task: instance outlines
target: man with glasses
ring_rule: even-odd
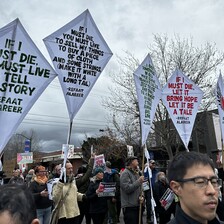
[[[219,201],[217,209],[217,213],[220,219],[220,220],[224,221],[224,199],[223,188],[223,184],[220,190]],[[218,159],[217,157],[216,165],[217,163],[217,172],[218,172],[217,174],[220,179],[224,180],[224,172],[222,162],[219,157]]]
[[[216,213],[218,202],[218,198],[221,182],[215,174],[215,169],[214,165],[212,161],[206,154],[202,154],[197,152],[183,152],[176,155],[170,163],[168,167],[168,178],[171,188],[178,197],[180,203],[177,207],[175,218],[168,223],[171,224],[178,224],[182,223],[187,224],[199,224],[224,223],[218,220]]]

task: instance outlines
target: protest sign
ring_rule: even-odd
[[[222,139],[224,139],[224,85],[223,80],[221,74],[220,74],[216,87],[216,101],[218,109],[220,120],[220,124],[222,136]]]
[[[224,167],[224,149],[223,145],[224,133],[224,85],[221,73],[220,75],[216,86],[216,101],[218,109],[220,124],[221,131],[222,149],[222,153],[221,158],[220,160],[223,165],[223,169]]]
[[[127,145],[127,157],[135,156],[134,155],[134,153],[133,146],[129,145]]]
[[[143,191],[146,191],[150,189],[149,182],[148,180],[144,180],[142,184],[142,187]]]
[[[161,206],[166,210],[169,208],[174,200],[175,196],[174,192],[169,188],[167,188],[167,189],[164,193],[160,200]]]
[[[141,136],[142,146],[146,143],[147,138],[150,131],[151,127],[155,114],[156,108],[161,98],[161,89],[160,84],[156,75],[156,73],[152,63],[152,61],[149,55],[147,55],[147,56],[142,63],[137,69],[134,73],[134,77],[136,88],[138,100],[139,109],[140,113],[141,127],[142,138]]]
[[[148,137],[149,132],[151,131],[151,127],[153,122],[157,106],[161,98],[161,87],[154,68],[150,55],[149,56],[148,54],[142,63],[137,69],[134,73],[134,79],[137,93],[139,112],[140,112],[141,134],[141,143],[145,151],[146,146],[146,142]],[[155,216],[154,204],[152,202],[152,208],[153,216]],[[144,157],[143,155],[142,166],[143,168],[144,161]],[[143,189],[147,190],[147,186],[146,184],[143,188]],[[151,198],[153,201],[153,194],[151,194]],[[140,210],[141,210],[142,205],[141,203]]]
[[[99,192],[98,197],[113,197],[115,196],[116,188],[116,183],[114,182],[107,183],[105,182],[101,182],[99,186]]]
[[[59,79],[64,95],[66,102],[70,120],[72,121],[77,112],[81,107],[93,86],[111,57],[112,53],[104,39],[100,33],[89,11],[87,10],[76,18],[61,28],[44,39],[45,44],[49,53],[54,66],[58,74]]]
[[[48,196],[50,200],[53,200],[52,196],[52,192],[54,184],[56,184],[59,180],[59,178],[55,178],[48,180],[47,185]]]
[[[167,83],[164,87],[162,93],[162,100],[180,136],[180,137],[184,144],[186,149],[188,149],[188,145],[191,135],[196,115],[197,115],[198,108],[202,98],[203,94],[200,88],[195,85],[192,81],[179,70],[176,70],[170,78]]]
[[[93,169],[100,168],[102,168],[104,171],[106,164],[105,163],[105,159],[104,154],[99,154],[101,155],[95,155],[94,160],[94,164]]]
[[[70,159],[74,157],[74,145],[70,145],[64,144],[62,146],[62,151],[61,158],[65,158]]]
[[[1,126],[0,131],[0,154],[11,137],[26,115],[41,94],[49,84],[56,76],[56,73],[33,42],[18,19],[17,19],[0,29],[0,122]]]
[[[17,153],[17,164],[26,164],[33,163],[33,152],[28,152],[24,153]]]

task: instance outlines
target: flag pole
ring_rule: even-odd
[[[63,175],[64,173],[64,182],[66,182],[66,167],[65,169],[67,158],[68,152],[67,152],[65,153],[64,154],[64,158],[62,170],[60,177],[61,180]],[[67,139],[67,143],[66,150],[68,150],[70,142],[71,137],[72,125],[73,123],[71,119],[69,126],[68,134]]]
[[[223,139],[221,139],[222,143],[222,159],[221,163],[222,161],[222,167],[224,171],[224,148]]]
[[[67,143],[69,146],[70,142],[71,134],[73,122],[71,119],[69,126],[68,134],[67,139]]]
[[[145,143],[142,147],[143,151],[142,149],[142,169],[141,173],[142,171],[142,175],[144,175],[144,158],[145,160],[144,151],[146,147],[146,145]],[[139,215],[139,224],[141,224],[142,214],[142,204],[143,204],[140,200]],[[140,188],[141,190],[140,198],[141,197],[142,199],[143,196],[142,183]]]
[[[155,209],[156,205],[153,195],[152,183],[151,179],[152,175],[151,169],[148,164],[147,168],[148,176],[149,180],[148,178],[150,188],[151,196],[151,206],[153,217],[153,223],[156,224],[157,224],[156,216],[155,213]],[[147,161],[145,162],[149,163],[150,159],[150,156],[147,149],[147,145],[145,143],[144,149],[144,153],[146,154],[144,154]]]

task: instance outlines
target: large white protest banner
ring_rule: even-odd
[[[221,155],[218,156],[221,158],[219,158],[222,163],[224,169],[224,148],[223,144],[224,136],[224,85],[222,75],[220,74],[216,87],[216,101],[218,109],[219,115],[220,124],[221,132],[222,151]]]
[[[161,98],[161,89],[160,84],[155,71],[150,55],[147,55],[143,62],[142,63],[137,69],[134,73],[134,77],[137,94],[140,114],[141,123],[142,141],[142,146],[145,144],[149,133],[151,129],[151,127],[155,114],[156,108]]]
[[[17,19],[0,29],[0,122],[1,126],[0,131],[0,154],[1,154],[5,146],[34,103],[49,84],[56,76],[55,72],[31,39],[18,19]]]
[[[196,115],[197,115],[198,108],[202,98],[203,94],[202,90],[197,86],[186,76],[179,70],[176,70],[170,78],[167,83],[164,87],[162,93],[162,100],[179,134],[181,139],[183,142],[186,149],[188,150],[188,145],[191,135]]]
[[[221,75],[220,73],[216,87],[216,101],[218,109],[220,120],[220,124],[222,136],[222,139],[224,139],[224,85],[223,80]]]
[[[68,110],[70,120],[72,121],[77,112],[78,112],[96,81],[111,57],[112,53],[104,39],[100,33],[89,11],[86,10],[76,18],[61,28],[44,39],[44,41],[56,71],[57,71],[59,79],[65,98]]]

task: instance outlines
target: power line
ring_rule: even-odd
[[[51,126],[58,127],[68,127],[68,125],[61,123],[57,123],[53,122],[49,124],[49,123],[44,122],[40,122],[36,123],[29,121],[23,121],[22,124],[29,124],[27,125],[31,124],[33,127],[33,125],[42,126],[49,126],[53,127]],[[85,127],[81,126],[78,126],[74,124],[74,130],[80,129],[84,129],[86,132],[87,130],[85,129],[91,130],[98,130],[99,128],[99,130],[102,128],[98,127],[97,128],[90,126]],[[115,129],[113,128],[109,128],[113,130]],[[99,125],[93,125],[96,126],[101,126]],[[103,127],[106,127],[102,125],[100,125]]]
[[[31,116],[38,116],[42,117],[55,118],[64,119],[69,120],[69,118],[60,116],[49,115],[43,114],[29,113],[28,116],[30,115]],[[103,122],[102,120],[98,120],[84,119],[76,118],[75,117],[74,122],[76,122],[76,120],[81,121],[96,122]]]
[[[33,119],[31,119],[28,118],[24,120],[28,122],[30,121],[31,122],[36,121],[34,122],[39,122],[52,123],[57,123],[62,124],[66,123],[62,121],[48,120]],[[86,123],[74,122],[74,124],[83,125],[87,125],[102,126],[106,126],[103,124],[92,124],[88,123],[84,124]]]

